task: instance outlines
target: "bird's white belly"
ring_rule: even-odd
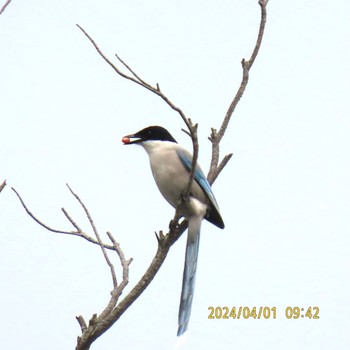
[[[165,199],[166,199],[175,209],[179,201],[181,195],[186,189],[188,181],[188,176],[184,176],[177,171],[174,166],[167,161],[167,159],[159,159],[153,161],[157,162],[157,167],[153,167],[151,161],[151,167],[154,178],[159,190]],[[179,165],[182,166],[182,164]]]
[[[184,216],[188,218],[193,215],[197,215],[204,216],[207,208],[207,199],[203,192],[195,181],[192,183],[190,201],[185,203],[181,200],[181,196],[186,191],[189,179],[189,172],[185,170],[183,165],[180,160],[169,151],[169,154],[153,155],[150,162],[153,175],[159,190],[165,199],[175,208],[181,203],[182,203],[180,210]]]

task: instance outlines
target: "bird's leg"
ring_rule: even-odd
[[[179,221],[182,215],[181,214],[179,207],[181,204],[180,199],[177,204],[177,205],[174,217],[170,222],[169,225],[170,232],[176,232],[179,226]]]

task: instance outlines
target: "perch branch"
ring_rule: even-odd
[[[102,313],[98,318],[98,320],[94,326],[87,329],[78,340],[78,344],[75,350],[85,350],[89,349],[91,345],[97,338],[111,327],[143,292],[151,282],[159,270],[163,263],[171,247],[178,239],[187,228],[187,221],[184,220],[181,224],[176,227],[170,228],[169,232],[165,235],[161,233],[157,236],[158,242],[158,246],[156,254],[148,268],[142,277],[132,290],[128,293],[110,313],[106,314],[104,318],[102,318]]]

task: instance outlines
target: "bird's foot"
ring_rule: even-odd
[[[174,219],[170,221],[169,225],[169,229],[171,232],[175,232],[177,229],[179,225],[178,224],[178,220],[176,220]]]

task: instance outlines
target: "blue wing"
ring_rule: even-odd
[[[210,210],[207,216],[205,217],[207,220],[220,228],[224,228],[224,224],[220,214],[219,208],[216,200],[209,183],[199,165],[197,164],[195,169],[194,178],[205,194],[209,200],[210,204]],[[189,153],[178,150],[177,153],[182,163],[188,172],[192,171],[191,170],[192,164],[192,157]]]

